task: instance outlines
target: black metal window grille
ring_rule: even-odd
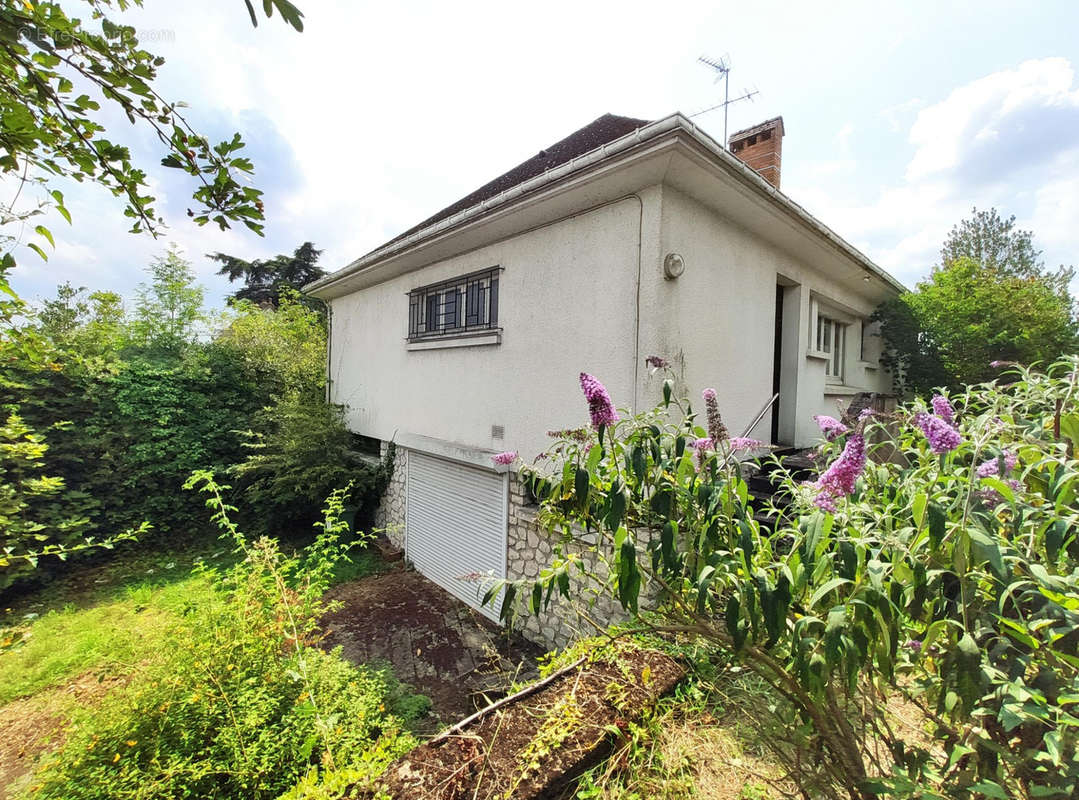
[[[439,283],[418,288],[409,292],[409,340],[458,335],[498,328],[498,293],[500,268],[496,267]]]

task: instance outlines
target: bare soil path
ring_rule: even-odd
[[[512,680],[528,680],[536,675],[535,662],[543,650],[514,635],[508,635],[499,627],[413,570],[398,566],[390,572],[353,581],[330,589],[327,599],[340,601],[344,606],[323,619],[327,648],[342,646],[344,657],[356,664],[384,661],[391,664],[397,678],[432,699],[433,711],[446,724],[461,719],[504,693]]]

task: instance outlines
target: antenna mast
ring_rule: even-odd
[[[723,147],[728,148],[728,109],[731,104],[744,100],[753,98],[759,92],[755,90],[747,90],[740,96],[733,99],[729,99],[729,79],[730,69],[729,56],[725,55],[724,57],[717,59],[710,58],[706,56],[699,56],[698,61],[716,72],[716,81],[723,80],[724,84],[724,98],[723,102],[701,110],[690,115],[691,118],[722,107],[724,111],[724,130]]]

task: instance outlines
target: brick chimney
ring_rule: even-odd
[[[744,130],[737,132],[730,136],[728,143],[729,150],[778,189],[780,184],[782,140],[784,129],[782,117],[776,117]]]

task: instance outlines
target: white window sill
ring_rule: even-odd
[[[860,360],[857,364],[864,369],[870,369],[877,370],[880,366],[879,362],[874,362],[870,361]]]
[[[470,334],[452,337],[436,338],[407,342],[407,350],[414,351],[497,345],[501,344],[501,331],[491,331],[478,334]]]
[[[852,396],[860,394],[867,391],[865,389],[838,383],[829,383],[825,385],[824,396]]]
[[[810,350],[806,352],[806,358],[828,361],[832,359],[832,354],[826,352],[814,350]]]

